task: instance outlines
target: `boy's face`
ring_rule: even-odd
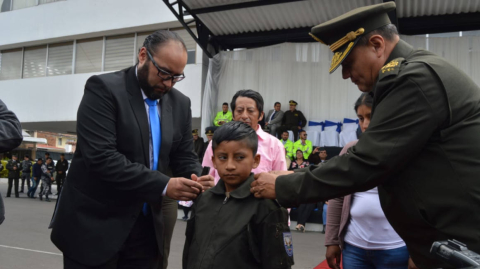
[[[217,146],[212,157],[212,162],[220,177],[224,182],[228,193],[234,190],[239,186],[247,179],[251,172],[251,170],[258,167],[260,160],[260,155],[256,155],[254,156],[252,151],[244,141],[224,141]]]

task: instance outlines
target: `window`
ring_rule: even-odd
[[[73,41],[64,43],[49,45],[48,50],[48,56],[47,75],[50,76],[63,75],[68,74],[72,74],[73,45]]]
[[[111,71],[120,70],[127,67],[133,65],[134,57],[134,34],[124,35],[111,37],[107,37],[106,40],[105,56],[104,65],[104,71]]]
[[[16,79],[20,79],[22,74],[22,49],[15,49],[13,50],[0,51],[0,80]]]
[[[58,138],[58,145],[60,145],[61,147],[62,143],[62,138]]]
[[[15,10],[29,7],[36,6],[37,4],[37,0],[13,0],[13,6],[12,10]]]
[[[45,70],[46,60],[47,46],[41,46],[26,48],[24,53],[23,78],[41,77],[45,77]]]
[[[98,72],[102,71],[102,58],[103,42],[103,38],[95,38],[91,39],[80,40],[76,42],[76,47],[75,73],[83,73]]]
[[[12,10],[11,9],[11,0],[0,0],[0,12],[4,12]]]

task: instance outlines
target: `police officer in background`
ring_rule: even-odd
[[[294,207],[300,204],[312,203],[367,190],[377,186],[383,211],[391,225],[405,242],[413,262],[421,269],[452,267],[436,259],[429,252],[433,242],[455,239],[467,244],[469,249],[480,254],[479,224],[480,220],[480,89],[467,75],[444,59],[428,51],[415,49],[400,39],[396,27],[391,24],[387,12],[395,11],[395,1],[359,8],[312,28],[311,35],[318,41],[328,45],[334,54],[331,65],[330,73],[341,65],[343,78],[352,80],[362,92],[371,92],[374,97],[371,122],[356,146],[349,148],[346,154],[334,158],[319,166],[313,166],[288,175],[258,173],[251,189],[256,197],[275,199],[284,207]]]
[[[297,102],[293,100],[289,100],[290,110],[286,111],[283,116],[281,125],[277,130],[277,137],[281,137],[281,134],[285,131],[291,130],[293,132],[294,136],[294,141],[292,142],[296,142],[298,138],[298,133],[306,124],[306,119],[302,112],[298,110],[296,110]]]
[[[7,198],[11,196],[11,192],[12,186],[13,184],[14,189],[15,197],[19,199],[19,189],[18,191],[20,168],[20,164],[17,159],[17,155],[12,155],[12,159],[7,162],[6,168],[9,172],[8,173],[8,188],[6,198],[7,196]]]
[[[60,159],[58,160],[57,161],[55,168],[56,174],[56,178],[55,178],[57,185],[57,194],[55,195],[59,195],[64,182],[66,177],[66,171],[68,170],[69,164],[67,160],[66,161],[65,156],[63,153],[60,155]]]
[[[192,129],[192,133],[194,144],[194,151],[197,155],[200,163],[202,163],[203,159],[204,149],[204,140],[203,138],[199,136],[198,129],[194,129],[193,131]]]
[[[30,186],[30,178],[31,173],[32,163],[29,158],[29,155],[25,155],[24,159],[20,164],[20,170],[22,171],[21,180],[21,188],[20,193],[21,193],[25,192],[24,191],[25,180],[27,183],[27,187],[29,190]]]

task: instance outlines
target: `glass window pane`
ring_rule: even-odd
[[[11,0],[0,0],[0,12],[4,12],[12,10],[11,9]]]
[[[113,71],[122,69],[133,65],[134,49],[134,34],[125,35],[112,37],[107,37],[106,42],[105,58],[105,62],[104,71]]]
[[[76,52],[75,73],[80,73],[101,72],[102,58],[103,38],[95,38],[93,39],[77,40],[76,46]]]
[[[63,75],[68,74],[72,74],[73,47],[73,42],[68,42],[64,43],[56,44],[49,45],[48,50],[48,58],[47,75],[50,76]]]
[[[194,50],[190,50],[189,49],[188,54],[187,64],[193,64],[197,61],[195,61],[196,57],[196,51]]]
[[[29,7],[37,5],[36,4],[36,0],[13,0],[13,10],[15,10]]]
[[[0,51],[0,80],[15,79],[21,79],[21,73],[22,49],[16,49],[13,50]]]
[[[35,47],[25,48],[24,59],[24,63],[23,78],[40,77],[44,77],[45,75],[46,56],[47,50],[47,46],[45,45],[43,46],[39,46]]]

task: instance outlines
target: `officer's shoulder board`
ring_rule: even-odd
[[[381,68],[379,76],[379,80],[381,80],[389,76],[395,76],[399,74],[401,64],[406,60],[402,56],[391,61]]]

